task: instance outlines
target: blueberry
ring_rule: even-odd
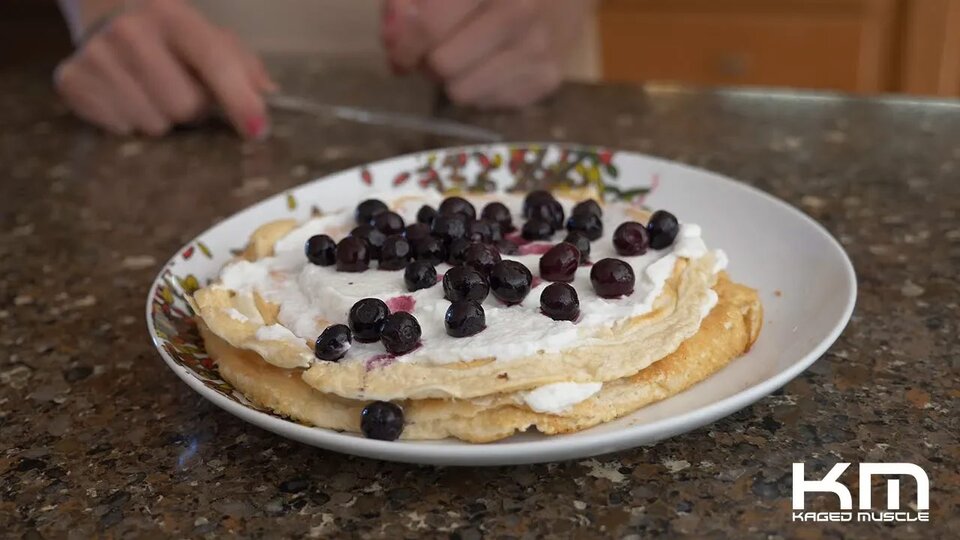
[[[400,235],[394,235],[387,237],[381,249],[381,256],[379,266],[380,270],[398,270],[404,268],[411,259],[413,254],[411,246],[407,239]]]
[[[408,291],[413,292],[417,290],[429,288],[433,286],[437,283],[437,273],[435,268],[430,262],[419,260],[408,264],[404,273],[404,280]]]
[[[546,221],[536,218],[532,218],[525,222],[522,228],[521,234],[523,238],[530,241],[550,239],[554,233],[554,228]]]
[[[635,276],[632,267],[621,259],[605,258],[593,265],[590,276],[592,285],[598,296],[605,298],[615,298],[632,294],[635,283]]]
[[[463,259],[463,263],[476,269],[486,276],[489,275],[490,269],[497,263],[501,261],[501,257],[498,251],[493,247],[489,245],[474,242],[468,246],[464,253]]]
[[[493,223],[497,223],[500,227],[501,231],[506,232],[510,232],[514,230],[512,223],[512,217],[508,208],[503,204],[499,202],[491,202],[484,207],[481,213],[482,218]]]
[[[375,216],[371,222],[373,226],[387,236],[401,233],[404,231],[405,224],[403,218],[398,214],[394,212],[384,212]]]
[[[542,313],[555,320],[561,320],[574,321],[578,317],[580,310],[580,306],[578,296],[576,290],[570,285],[566,283],[553,283],[544,288],[541,294],[540,301]]]
[[[378,440],[394,441],[399,438],[404,428],[404,417],[403,410],[398,406],[392,403],[381,401],[376,401],[365,406],[361,413],[361,431],[365,437]]]
[[[388,353],[396,355],[403,355],[413,350],[419,346],[422,333],[420,325],[417,320],[412,314],[405,312],[397,312],[387,316],[381,329],[380,338]]]
[[[455,239],[466,237],[467,225],[466,218],[461,214],[441,214],[436,217],[431,226],[431,233],[447,245]]]
[[[515,255],[519,252],[519,248],[514,242],[507,240],[501,240],[496,242],[495,246],[502,255]]]
[[[474,220],[468,223],[467,228],[466,238],[474,242],[490,243],[493,239],[493,231],[490,223],[482,220]]]
[[[624,256],[633,256],[645,254],[649,245],[649,237],[647,229],[642,225],[636,222],[629,221],[623,223],[618,226],[613,235],[613,243],[617,253]]]
[[[598,218],[602,218],[602,210],[599,204],[593,199],[589,199],[577,203],[573,208],[571,212],[572,215],[593,215]]]
[[[447,257],[447,262],[452,266],[463,264],[467,248],[473,243],[466,238],[458,238],[453,240],[452,240],[448,246]]]
[[[489,282],[491,291],[496,298],[509,305],[518,304],[527,296],[531,289],[532,281],[532,275],[529,269],[522,263],[510,260],[505,260],[494,264],[489,273]]]
[[[554,282],[568,282],[572,281],[580,262],[580,251],[572,244],[563,242],[554,246],[544,254],[541,257],[539,262],[540,274],[544,280]]]
[[[437,211],[432,207],[428,205],[423,205],[418,211],[416,217],[418,223],[425,224],[429,226],[433,223],[434,219],[437,215]]]
[[[456,196],[445,198],[438,207],[438,213],[442,215],[453,214],[461,214],[472,220],[476,218],[476,211],[473,205],[464,198]]]
[[[447,257],[447,251],[442,241],[435,237],[431,236],[414,242],[413,247],[414,257],[416,260],[428,262],[435,265],[445,261]]]
[[[342,358],[350,347],[352,339],[350,330],[345,324],[337,324],[327,327],[323,331],[317,339],[315,345],[315,354],[318,359],[329,361],[336,361]]]
[[[409,224],[405,229],[404,234],[405,238],[412,243],[416,241],[430,236],[430,228],[427,224],[420,223]]]
[[[463,265],[454,267],[447,271],[443,278],[442,283],[444,291],[444,297],[448,300],[452,302],[463,300],[470,300],[482,302],[489,292],[489,284],[482,274],[474,268]]]
[[[350,236],[362,239],[367,243],[370,259],[375,260],[379,259],[382,246],[386,238],[386,235],[372,226],[367,224],[361,225],[355,228],[350,232]]]
[[[547,222],[555,229],[559,229],[563,227],[564,221],[564,211],[562,205],[556,199],[540,202],[531,206],[527,215],[527,219],[532,219],[536,218],[541,219]]]
[[[550,201],[555,200],[553,196],[549,191],[541,190],[536,190],[527,194],[523,201],[522,212],[524,218],[528,218],[533,207]]]
[[[603,231],[603,224],[601,220],[598,216],[591,214],[573,214],[567,221],[567,230],[573,232],[581,232],[592,241],[599,239],[602,235]]]
[[[674,241],[679,231],[679,224],[677,218],[672,214],[663,210],[657,210],[650,218],[647,225],[647,231],[649,234],[649,245],[654,249],[663,249],[670,246]]]
[[[453,337],[467,337],[478,333],[486,327],[485,320],[485,314],[481,305],[477,302],[469,300],[454,301],[446,311],[444,321],[447,334]]]
[[[338,271],[347,272],[361,272],[366,270],[369,266],[370,256],[367,243],[363,239],[352,236],[344,237],[337,245],[336,250],[336,267]]]
[[[381,213],[389,211],[389,209],[385,203],[377,199],[368,199],[357,205],[355,212],[355,218],[357,225],[365,225],[370,224],[374,217]]]
[[[336,260],[336,243],[329,235],[322,234],[310,237],[305,244],[305,253],[309,262],[316,265],[325,266],[329,266],[335,264]]]
[[[382,300],[374,298],[366,298],[358,301],[351,308],[348,317],[350,328],[356,341],[364,343],[376,342],[380,337],[380,333],[384,322],[389,312],[389,308]]]
[[[563,242],[572,244],[577,248],[580,253],[580,264],[584,264],[588,262],[591,250],[591,242],[583,233],[574,231],[569,233],[564,239]]]

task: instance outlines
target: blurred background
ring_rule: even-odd
[[[599,0],[593,20],[584,21],[586,31],[567,72],[572,79],[589,80],[687,83],[697,85],[775,86],[865,93],[903,93],[921,95],[960,96],[960,0]],[[301,53],[384,71],[377,35],[379,0],[197,0],[198,4],[222,25],[231,27],[265,55]],[[0,3],[0,64],[5,68],[28,65],[49,68],[72,48],[55,0],[5,0]]]

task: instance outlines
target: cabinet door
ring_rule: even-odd
[[[601,33],[604,76],[610,80],[665,80],[708,85],[763,85],[837,89],[850,91],[873,92],[893,89],[895,74],[893,42],[897,2],[893,0],[608,0],[602,3],[598,18]]]

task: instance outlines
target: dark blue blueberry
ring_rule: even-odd
[[[572,244],[563,242],[554,246],[541,256],[539,263],[540,275],[544,280],[554,282],[569,282],[573,280],[576,271],[580,263],[580,251]]]
[[[329,361],[336,361],[342,358],[349,349],[351,345],[351,331],[345,324],[337,324],[328,327],[323,331],[317,339],[315,345],[315,354],[318,359]]]
[[[366,298],[358,301],[351,308],[348,317],[349,324],[355,338],[358,342],[367,343],[376,342],[380,337],[380,333],[384,322],[389,313],[389,308],[382,300],[375,298]]]
[[[454,267],[447,271],[442,280],[445,298],[452,302],[463,300],[470,300],[482,302],[489,292],[489,285],[485,277],[473,267],[463,265]]]
[[[369,199],[362,202],[356,207],[355,218],[357,225],[366,225],[370,224],[374,217],[381,213],[389,211],[389,209],[385,203],[377,199]]]
[[[367,242],[361,238],[352,236],[344,237],[337,245],[336,252],[336,267],[338,271],[347,272],[363,272],[369,267],[370,255]]]
[[[486,327],[485,322],[485,314],[482,307],[478,302],[469,300],[454,301],[449,307],[445,314],[445,326],[447,334],[453,337],[467,337],[478,333]]]
[[[322,234],[310,237],[305,244],[305,253],[309,262],[316,265],[325,266],[329,266],[335,264],[336,260],[336,243],[329,235]]]
[[[429,288],[433,286],[437,283],[437,273],[434,265],[429,262],[422,260],[418,260],[408,264],[404,273],[404,280],[408,291],[413,292],[417,290]]]
[[[598,296],[605,298],[615,298],[630,295],[634,292],[635,276],[632,267],[622,260],[611,258],[604,258],[592,266],[590,276],[593,287]]]
[[[625,256],[635,256],[645,254],[649,245],[649,235],[647,229],[642,225],[636,222],[629,221],[620,224],[614,232],[613,237],[613,244],[618,254]]]
[[[416,318],[408,312],[397,312],[387,316],[380,333],[380,338],[387,352],[396,355],[403,355],[413,350],[419,346],[422,333],[421,328]]]
[[[392,403],[381,401],[377,401],[365,406],[361,413],[361,431],[365,437],[378,440],[393,441],[399,438],[404,428],[404,417],[403,410],[398,406]]]
[[[526,266],[518,261],[505,260],[495,264],[491,269],[489,275],[490,290],[495,297],[508,305],[519,304],[530,292],[532,283],[532,274]]]
[[[545,288],[541,293],[540,302],[542,313],[555,320],[563,320],[572,321],[576,320],[579,315],[580,309],[579,299],[576,290],[570,285],[566,283],[552,283]]]
[[[679,232],[679,224],[677,218],[672,214],[663,210],[659,210],[654,212],[647,224],[647,231],[649,234],[649,245],[654,249],[663,249],[670,246],[674,241]]]

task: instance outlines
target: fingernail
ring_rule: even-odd
[[[246,135],[250,138],[256,140],[263,140],[269,133],[269,125],[265,116],[257,116],[248,119],[245,124]]]

